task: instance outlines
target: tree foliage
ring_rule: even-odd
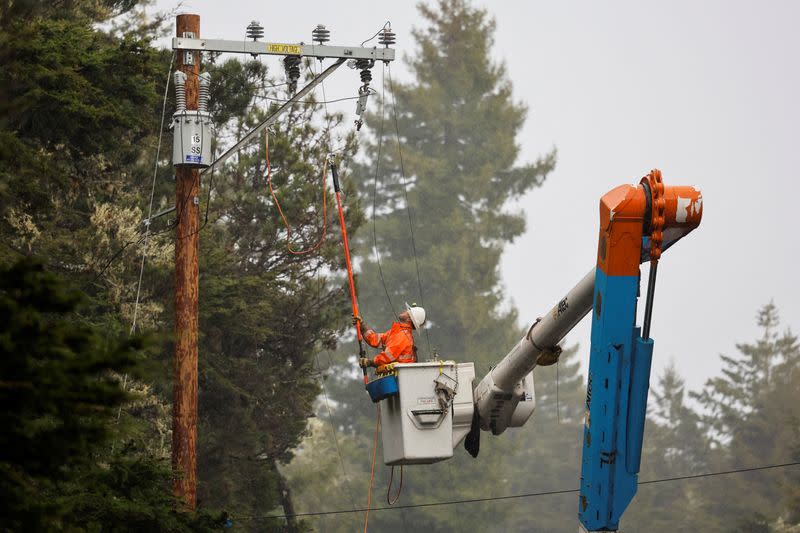
[[[132,397],[120,386],[121,373],[137,370],[144,356],[144,338],[135,338],[119,341],[106,338],[96,327],[82,323],[74,317],[83,296],[37,263],[25,260],[0,271],[0,402],[0,497],[4,500],[0,520],[4,531],[32,531],[112,528],[119,531],[200,531],[216,529],[217,519],[205,514],[195,516],[175,511],[169,488],[171,476],[168,466],[135,449],[111,450],[126,431],[114,423],[118,410]],[[134,446],[131,439],[124,447]]]

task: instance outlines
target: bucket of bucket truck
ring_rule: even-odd
[[[381,419],[384,460],[387,465],[426,464],[437,462],[452,457],[454,448],[469,432],[474,408],[472,384],[474,377],[474,363],[457,363],[453,361],[436,361],[423,363],[394,364],[394,375],[389,377],[396,379],[397,393],[379,400]]]

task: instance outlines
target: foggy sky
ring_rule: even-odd
[[[755,313],[772,299],[779,308],[783,327],[800,328],[800,306],[797,273],[796,172],[800,158],[794,126],[800,122],[799,33],[794,26],[800,17],[800,2],[739,2],[713,1],[541,2],[480,2],[496,19],[494,56],[506,65],[516,99],[528,105],[528,118],[520,137],[520,162],[530,162],[555,147],[558,151],[558,164],[543,186],[513,203],[527,218],[527,232],[506,250],[501,268],[509,305],[515,305],[525,326],[550,309],[595,263],[599,197],[619,184],[636,182],[652,168],[662,169],[666,184],[694,185],[704,193],[704,218],[700,227],[661,257],[652,330],[655,346],[652,383],[667,363],[672,360],[694,390],[721,369],[718,353],[735,354],[735,344],[756,340]],[[398,36],[396,48],[401,59],[392,66],[397,80],[411,80],[402,58],[415,54],[410,28],[421,21],[412,2],[378,0],[369,2],[308,0],[302,3],[243,0],[184,2],[181,11],[201,14],[201,36],[230,39],[242,38],[249,20],[258,19],[266,27],[265,41],[308,42],[314,25],[324,22],[332,32],[331,44],[359,44],[389,20]],[[326,85],[328,99],[355,95],[358,85],[357,72],[340,68]],[[580,343],[584,361],[588,360],[589,318],[567,338],[567,344]],[[352,101],[330,107],[354,118]],[[158,9],[173,9],[178,2],[158,0]],[[265,59],[278,73],[278,59]],[[510,347],[499,348],[498,360]],[[374,87],[381,78],[376,67]]]

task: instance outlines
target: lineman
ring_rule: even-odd
[[[394,322],[389,330],[380,334],[369,328],[360,316],[353,316],[354,324],[359,325],[365,341],[371,346],[376,348],[380,347],[384,350],[372,359],[364,357],[360,358],[359,363],[361,367],[377,367],[396,362],[403,363],[413,363],[417,361],[417,351],[412,333],[413,329],[419,330],[424,324],[426,320],[426,313],[424,309],[415,305],[410,306],[406,303],[406,310],[399,315],[398,321]]]

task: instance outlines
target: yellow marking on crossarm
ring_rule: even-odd
[[[297,45],[288,44],[280,43],[267,43],[267,52],[271,53],[289,55],[301,55],[302,50],[301,46]]]

